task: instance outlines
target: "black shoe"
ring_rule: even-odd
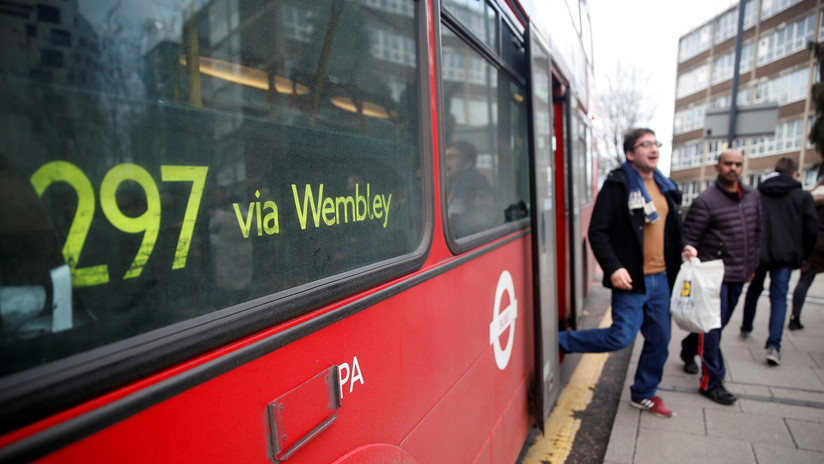
[[[683,369],[686,373],[691,374],[698,374],[699,370],[698,366],[694,359],[694,356],[689,356],[682,352],[679,357],[685,362]]]
[[[791,331],[804,329],[804,327],[800,322],[800,318],[796,316],[791,316],[789,322],[788,327]]]
[[[730,405],[734,404],[737,398],[734,394],[726,390],[723,384],[719,383],[716,387],[711,390],[707,391],[699,389],[700,393],[711,400],[719,404],[726,405]]]

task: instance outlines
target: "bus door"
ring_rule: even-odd
[[[568,171],[567,199],[568,215],[568,248],[569,290],[570,314],[568,318],[571,329],[581,329],[586,273],[584,264],[587,256],[584,238],[586,232],[583,228],[582,208],[586,201],[584,192],[587,187],[586,177],[587,171],[585,166],[587,157],[586,134],[586,118],[577,107],[577,103],[570,108],[567,126],[569,138],[566,142],[566,164]],[[576,94],[570,91],[567,102],[578,102]]]
[[[554,116],[553,123],[554,159],[556,168],[555,173],[555,193],[558,206],[555,211],[556,223],[557,270],[559,270],[557,278],[558,286],[558,321],[561,330],[577,328],[575,313],[573,293],[573,284],[574,278],[572,266],[574,259],[574,251],[571,244],[574,240],[573,229],[572,225],[574,220],[573,197],[570,160],[570,143],[569,106],[570,98],[568,86],[554,74],[552,83]]]
[[[557,300],[555,264],[555,211],[558,207],[553,190],[554,178],[552,146],[552,95],[550,67],[550,56],[545,45],[536,32],[531,29],[529,44],[531,75],[532,128],[530,166],[531,201],[533,286],[535,313],[535,338],[536,370],[534,390],[535,396],[535,418],[542,429],[558,394],[558,376],[557,313],[555,309]]]

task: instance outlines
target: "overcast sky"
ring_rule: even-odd
[[[664,145],[661,150],[662,158],[658,167],[665,173],[670,173],[672,132],[678,47],[678,38],[739,2],[735,0],[691,0],[683,2],[671,2],[659,0],[590,0],[590,14],[593,31],[593,40],[597,93],[600,75],[615,69],[616,63],[632,63],[641,70],[650,72],[649,93],[656,105],[656,110],[651,119],[650,126]]]

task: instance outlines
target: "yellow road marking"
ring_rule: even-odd
[[[540,464],[544,463],[563,464],[569,456],[577,433],[580,428],[581,420],[574,418],[575,412],[585,410],[593,398],[593,390],[598,382],[609,353],[585,353],[581,358],[568,384],[560,394],[554,408],[545,425],[545,436],[537,441],[531,446],[521,464]],[[607,311],[598,328],[606,328],[612,324],[611,313],[611,307]]]

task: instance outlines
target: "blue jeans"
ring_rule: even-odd
[[[770,278],[769,296],[771,305],[769,324],[769,336],[764,348],[772,347],[780,351],[783,332],[783,328],[787,310],[787,297],[792,269],[788,266],[769,270]],[[744,307],[744,313],[741,330],[751,332],[753,328],[753,322],[755,317],[757,301],[763,290],[765,277],[768,271],[762,268],[758,268],[747,292]]]
[[[612,290],[612,324],[609,328],[578,331],[565,331],[559,333],[559,344],[562,352],[608,352],[620,350],[630,345],[634,340],[639,329],[644,337],[644,343],[631,391],[632,398],[638,400],[654,397],[663,374],[663,369],[667,359],[671,328],[669,308],[670,298],[670,291],[666,272],[645,276],[646,293],[640,294]]]
[[[691,333],[682,340],[682,357],[693,357],[700,354],[702,363],[702,375],[700,388],[705,391],[709,391],[715,388],[725,377],[726,371],[722,352],[720,346],[722,330],[728,323],[742,292],[743,283],[723,282],[720,292],[721,328],[715,329],[703,334]]]

